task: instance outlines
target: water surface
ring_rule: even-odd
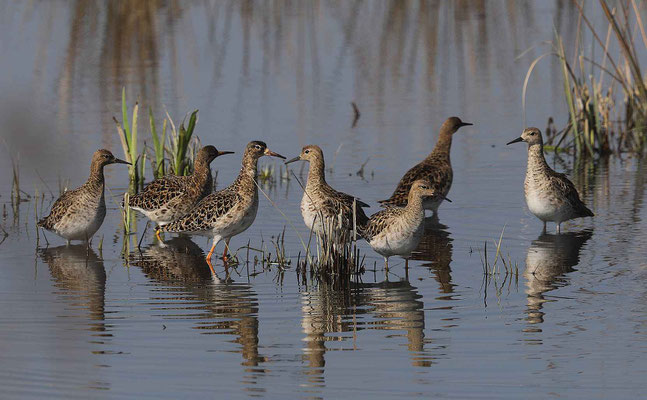
[[[0,7],[1,93],[0,200],[3,210],[1,225],[8,234],[0,246],[0,381],[7,397],[118,398],[172,398],[224,394],[228,397],[318,398],[361,397],[544,398],[548,397],[635,398],[644,393],[647,368],[647,287],[645,190],[647,167],[644,160],[627,155],[609,160],[574,163],[570,156],[549,157],[549,162],[572,179],[597,217],[569,222],[563,235],[542,234],[541,223],[525,208],[522,186],[526,156],[524,146],[503,146],[524,128],[520,93],[529,63],[546,49],[539,46],[517,59],[527,48],[552,39],[553,26],[573,43],[578,11],[571,2],[281,2],[77,2],[1,2]],[[195,108],[200,110],[196,133],[201,141],[238,154],[214,161],[220,188],[237,175],[240,153],[250,139],[264,139],[272,150],[293,158],[304,144],[319,143],[327,156],[329,183],[372,204],[388,196],[403,173],[432,150],[440,123],[453,114],[475,124],[458,131],[453,144],[454,186],[437,219],[427,221],[427,233],[407,274],[402,260],[394,259],[387,277],[380,257],[361,242],[368,272],[345,289],[299,281],[295,270],[264,269],[250,261],[227,274],[219,261],[214,278],[203,259],[210,244],[203,238],[172,239],[166,249],[155,246],[149,229],[140,254],[133,248],[122,257],[123,236],[117,203],[127,184],[127,171],[118,165],[107,167],[108,214],[89,251],[48,234],[49,248],[35,230],[35,213],[42,217],[63,185],[78,186],[86,179],[91,153],[101,146],[121,152],[112,117],[119,114],[123,85],[131,103],[138,99],[144,111],[150,106],[160,122],[166,109],[176,121]],[[285,229],[287,254],[295,259],[302,248],[297,234],[308,236],[299,214],[301,189],[294,178],[262,186],[296,229],[263,197],[255,225],[232,241],[232,247],[271,245],[270,240]],[[529,84],[525,125],[544,127],[550,115],[562,126],[567,120],[558,65],[548,57],[540,63]],[[485,241],[490,254],[504,227],[502,246],[506,259],[518,265],[519,274],[487,278],[481,266]],[[45,196],[34,211],[34,199],[13,210],[10,197],[12,157],[19,164],[21,189]],[[358,104],[362,116],[353,129],[352,100]],[[149,138],[145,119],[140,120],[140,137]],[[601,17],[590,4],[591,21],[601,23]],[[139,220],[138,238],[146,222]],[[294,173],[305,179],[298,164]]]

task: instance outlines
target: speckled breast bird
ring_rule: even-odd
[[[198,152],[194,164],[194,172],[188,176],[169,175],[155,180],[145,187],[143,191],[129,199],[129,206],[133,209],[140,212],[160,226],[166,225],[187,213],[202,199],[213,192],[213,180],[210,167],[210,163],[219,156],[234,153],[230,151],[218,151],[213,145],[203,146]],[[155,235],[161,241],[158,230]]]
[[[453,134],[457,132],[460,127],[473,125],[471,123],[463,122],[459,117],[450,117],[445,121],[441,127],[439,136],[435,147],[431,153],[421,162],[405,173],[390,198],[379,202],[383,206],[406,206],[411,186],[416,180],[425,179],[429,181],[434,190],[443,196],[435,196],[424,201],[423,205],[426,210],[431,210],[435,213],[445,197],[448,193],[451,187],[453,178],[453,172],[450,159],[450,153]]]
[[[584,217],[593,217],[594,213],[582,202],[575,186],[564,174],[555,172],[546,162],[543,151],[543,139],[539,129],[531,127],[525,129],[520,137],[511,141],[507,145],[523,141],[528,143],[528,155],[527,168],[524,186],[525,197],[529,210],[544,223],[544,232],[546,228],[546,223],[550,221],[557,224],[556,229],[559,234],[562,222],[575,218]]]
[[[128,162],[118,159],[109,150],[101,149],[95,152],[92,159],[89,178],[81,187],[65,192],[56,200],[51,209],[50,214],[39,221],[37,225],[66,239],[68,245],[71,240],[83,240],[87,242],[96,232],[102,224],[106,214],[104,191],[105,186],[103,168],[107,165],[116,163],[129,164]]]
[[[227,260],[226,256],[230,238],[249,228],[255,219],[258,207],[258,188],[255,180],[257,172],[257,162],[259,158],[265,155],[286,159],[280,154],[270,151],[265,143],[261,141],[252,141],[247,146],[244,153],[240,172],[236,180],[228,187],[205,197],[188,213],[171,223],[158,228],[163,232],[172,232],[206,236],[213,238],[212,246],[206,258],[211,266],[211,257],[218,242],[224,239],[226,244],[222,260]]]
[[[425,212],[424,205],[425,201],[437,201],[443,197],[428,180],[416,180],[411,186],[406,207],[389,207],[372,215],[365,226],[361,229],[360,233],[374,250],[385,258],[385,266],[388,272],[388,258],[395,255],[404,257],[407,263],[412,251],[416,249],[424,232],[424,224]]]
[[[342,236],[341,240],[352,239],[351,235],[354,226],[353,215],[353,203],[355,202],[356,229],[365,224],[368,219],[362,208],[369,205],[348,194],[340,192],[332,188],[326,181],[324,156],[320,147],[315,145],[308,145],[302,148],[300,155],[287,161],[285,165],[300,160],[309,161],[309,174],[300,206],[305,225],[316,234],[321,235],[328,229]]]

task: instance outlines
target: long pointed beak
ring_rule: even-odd
[[[466,122],[462,122],[460,125],[461,127],[464,126],[471,126],[474,124]]]
[[[113,161],[113,163],[118,163],[123,164],[132,165],[131,163],[117,158],[116,157]]]
[[[234,154],[234,152],[232,151],[218,151],[217,157],[218,156],[220,156],[228,154]]]
[[[265,155],[277,157],[285,160],[287,158],[283,156],[270,150],[266,148],[266,150],[264,152]]]
[[[507,145],[508,145],[519,142],[523,141],[523,138],[521,137],[519,137],[507,143]]]
[[[300,156],[297,156],[285,162],[284,164],[289,164],[294,162],[302,160],[300,158]]]
[[[453,201],[451,200],[445,196],[441,194],[438,194],[442,199],[451,203]]]

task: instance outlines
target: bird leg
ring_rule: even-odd
[[[229,238],[225,240],[225,246],[223,256],[222,258],[224,262],[227,262],[228,260],[228,256],[227,256],[229,249],[229,244],[230,238]]]
[[[543,229],[542,234],[546,234],[546,230],[547,224],[545,220],[543,223]]]
[[[385,263],[385,269],[388,274],[389,267],[388,264],[388,257],[384,257]]]
[[[556,232],[558,234],[562,233],[561,232],[561,223],[557,223]]]
[[[156,228],[155,235],[159,242],[163,242],[163,241],[160,235],[161,231],[159,228],[157,230]]]

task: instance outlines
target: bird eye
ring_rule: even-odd
[[[255,148],[259,150],[261,149],[261,146],[259,145],[255,145]]]
[[[535,135],[535,132],[531,132],[530,135],[533,136]]]
[[[310,150],[305,150],[304,153],[306,154],[310,153]]]

